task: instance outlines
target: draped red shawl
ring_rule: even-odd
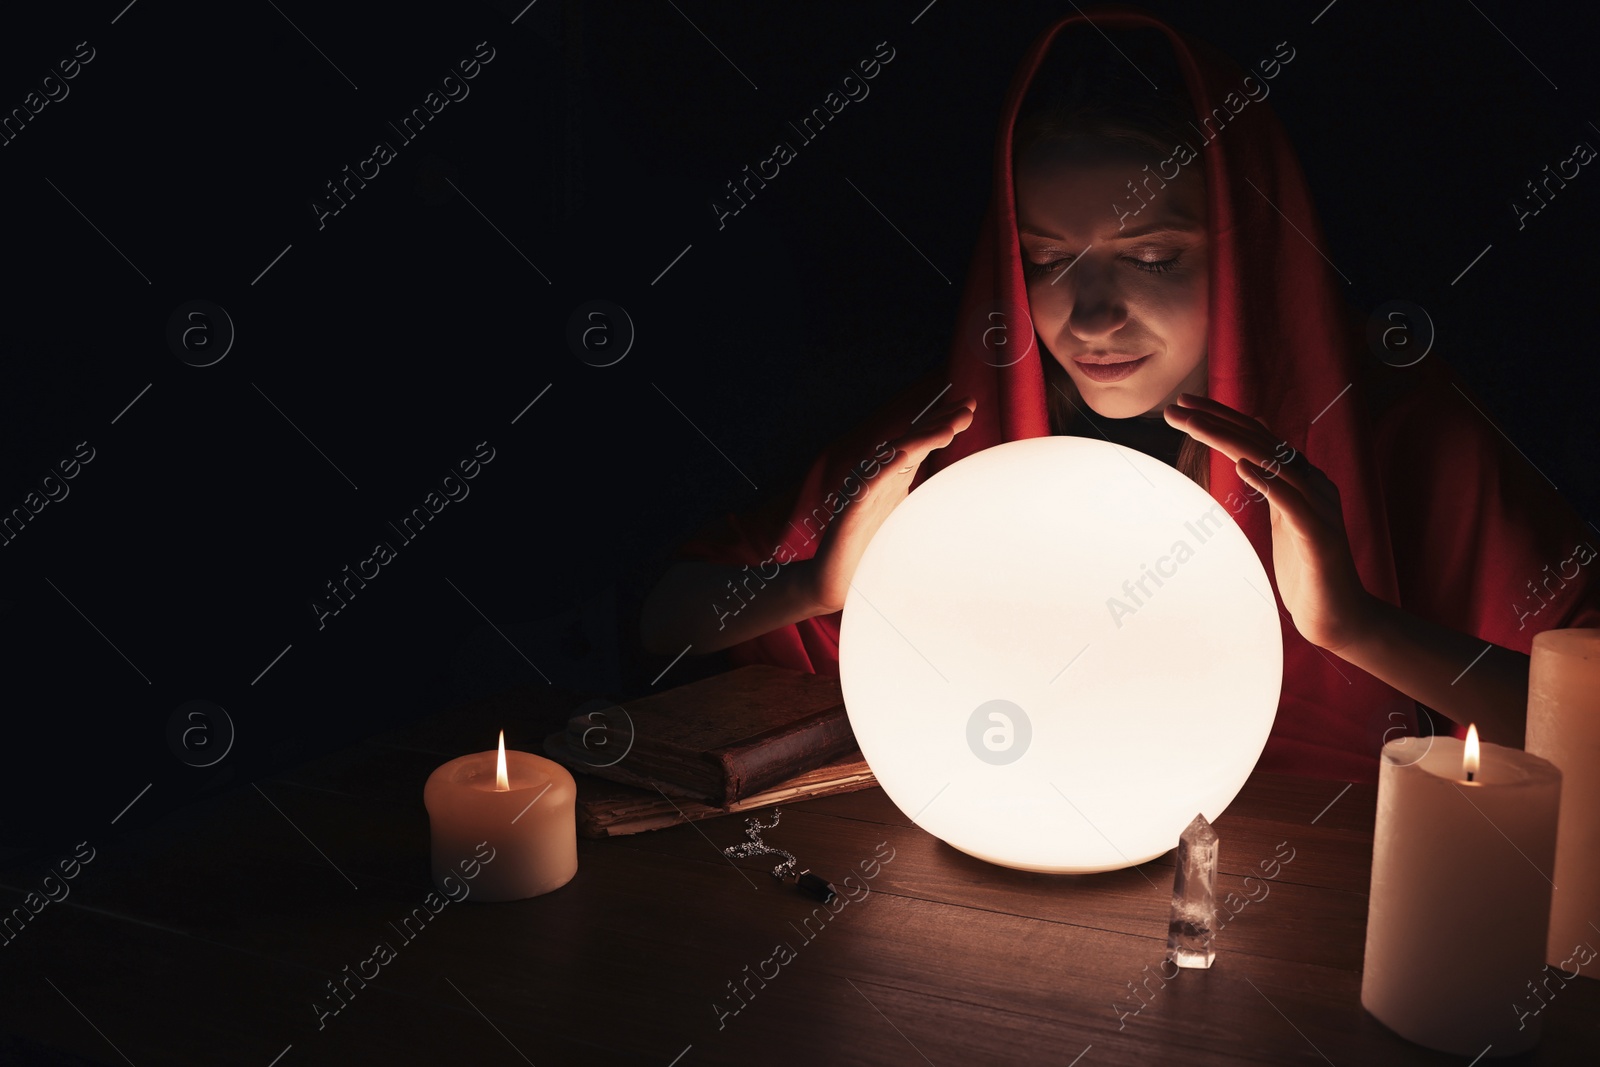
[[[1534,633],[1555,627],[1600,626],[1600,565],[1587,565],[1597,541],[1575,513],[1488,420],[1487,410],[1434,353],[1409,367],[1389,367],[1367,349],[1363,321],[1347,305],[1298,161],[1280,124],[1264,99],[1241,103],[1246,72],[1223,54],[1139,11],[1110,7],[1064,17],[1039,36],[1025,54],[1005,100],[994,148],[994,188],[966,278],[958,330],[947,360],[823,451],[794,492],[748,513],[719,516],[678,549],[679,557],[748,566],[771,577],[774,563],[815,554],[816,516],[831,514],[826,500],[882,441],[894,439],[933,399],[977,398],[974,423],[924,463],[911,490],[942,467],[1000,442],[1049,434],[1041,357],[1052,358],[1035,340],[1036,355],[1002,368],[982,346],[975,322],[1029,323],[1012,179],[1012,132],[1019,105],[1053,41],[1065,29],[1091,21],[1101,31],[1154,27],[1169,40],[1197,113],[1227,119],[1209,144],[1193,141],[1206,171],[1210,257],[1207,395],[1261,420],[1325,471],[1340,489],[1350,546],[1368,591],[1416,615],[1527,654]],[[1375,780],[1382,741],[1418,732],[1416,704],[1393,688],[1306,641],[1283,614],[1284,678],[1278,714],[1259,768],[1331,778]],[[728,650],[734,664],[762,662],[837,675],[840,612],[777,629]],[[1210,494],[1231,512],[1249,492],[1225,454],[1209,453]],[[1268,508],[1254,503],[1234,515],[1272,576]]]

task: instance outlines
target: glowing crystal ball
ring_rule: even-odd
[[[892,512],[863,552],[841,621],[840,676],[849,719],[864,756],[890,799],[916,824],[959,850],[994,864],[1043,872],[1095,872],[1132,866],[1167,852],[1197,812],[1213,821],[1237,794],[1260,756],[1275,716],[1282,676],[1281,630],[1274,595],[1260,559],[1225,507],[1176,470],[1150,456],[1100,440],[1054,435],[1004,443],[968,456],[931,476]]]

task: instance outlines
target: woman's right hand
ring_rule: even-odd
[[[864,488],[832,520],[821,537],[811,563],[813,594],[819,606],[818,615],[841,611],[855,571],[864,550],[887,516],[906,498],[919,467],[931,451],[948,445],[958,433],[971,426],[976,399],[967,397],[938,408],[921,417],[920,422],[890,443],[895,450],[874,477],[865,480]]]

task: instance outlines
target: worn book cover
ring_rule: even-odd
[[[855,751],[728,806],[715,806],[685,798],[675,798],[648,787],[635,787],[586,775],[577,775],[578,791],[575,814],[578,834],[589,839],[623,836],[709,818],[870,788],[878,783],[859,751]]]
[[[574,770],[723,809],[856,751],[838,679],[769,665],[748,665],[666,691],[574,715],[563,732],[550,735],[544,744],[548,753]]]

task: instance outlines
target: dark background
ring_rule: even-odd
[[[746,509],[798,477],[819,447],[944,356],[989,183],[996,112],[1025,45],[1071,4],[752,4],[690,0],[606,7],[547,1],[402,7],[114,2],[0,17],[0,111],[8,112],[85,39],[98,54],[0,155],[7,262],[0,421],[0,512],[9,512],[81,440],[96,456],[0,555],[5,723],[0,839],[10,860],[88,837],[100,843],[183,804],[450,703],[531,680],[621,698],[649,689],[669,660],[638,650],[636,609],[671,547],[717,511]],[[1298,54],[1270,86],[1321,210],[1328,252],[1363,309],[1397,298],[1426,308],[1439,333],[1433,356],[1457,366],[1501,429],[1588,519],[1599,518],[1593,246],[1600,179],[1585,170],[1519,233],[1510,205],[1524,183],[1600,134],[1589,122],[1596,70],[1587,33],[1513,4],[1316,2],[1146,5],[1252,66],[1286,39]],[[168,317],[194,298],[225,307],[238,334],[226,358],[208,368],[186,365],[166,343]],[[182,763],[166,729],[179,705],[198,698],[223,707],[238,733],[226,758],[203,770]],[[625,307],[638,338],[615,366],[588,366],[567,342],[568,318],[593,298]],[[411,545],[387,530],[485,439],[496,457]],[[409,145],[387,129],[486,39],[496,57]],[[789,129],[883,40],[897,54],[812,144]],[[399,555],[320,631],[310,601],[382,539]],[[783,139],[800,155],[720,231],[710,202]],[[320,230],[309,203],[383,139],[398,155]],[[677,685],[720,664],[690,655],[655,684]]]

